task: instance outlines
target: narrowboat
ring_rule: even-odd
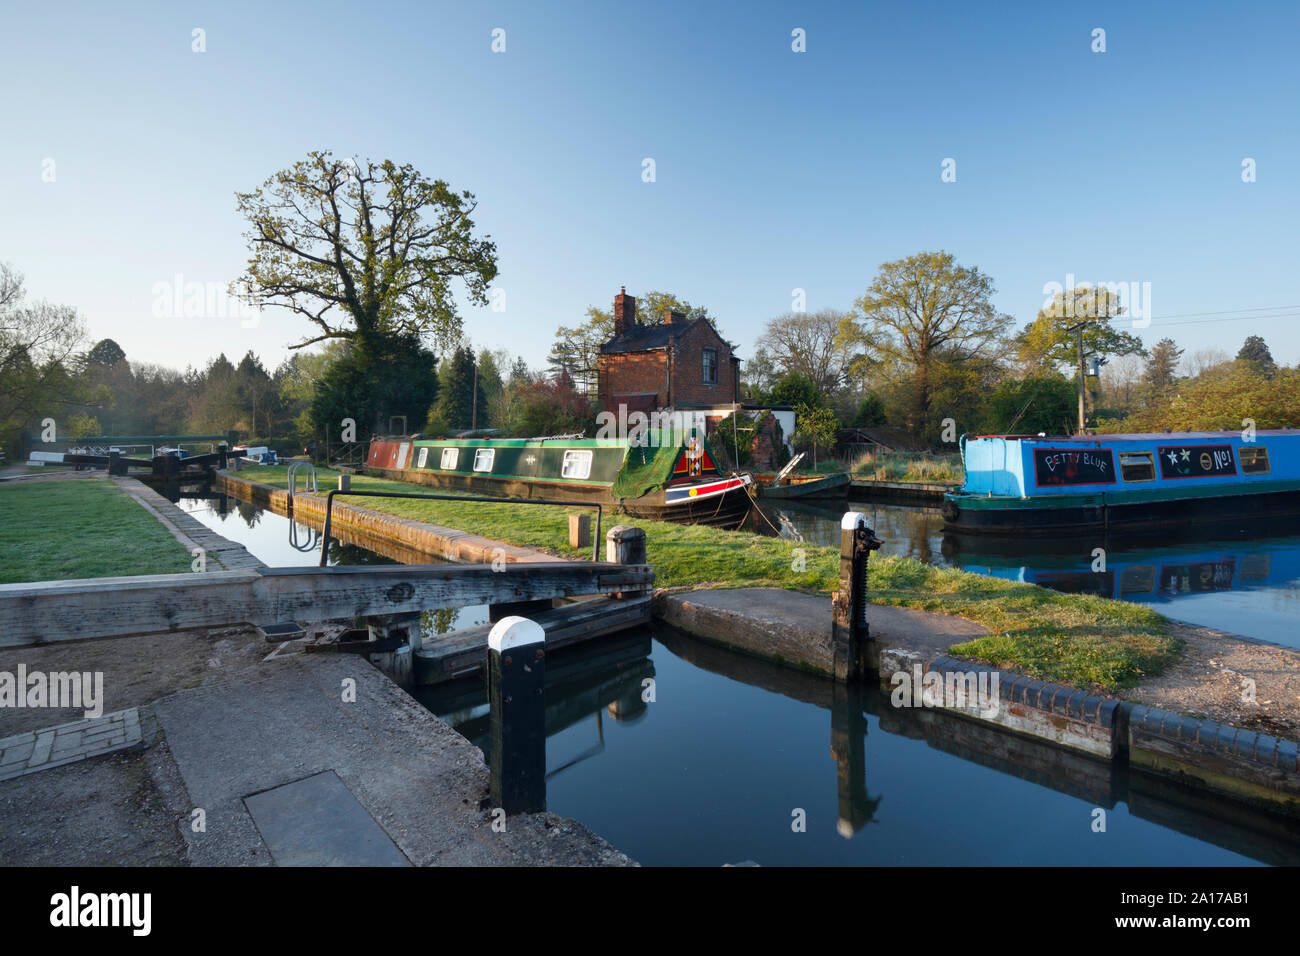
[[[417,436],[376,438],[370,442],[365,469],[367,473],[435,487],[510,498],[543,498],[600,504],[629,515],[653,519],[727,526],[740,523],[749,512],[751,475],[722,473],[704,437],[689,437],[675,444],[634,444],[625,439],[559,437],[523,439],[428,439]]]
[[[1173,529],[1192,534],[1199,527],[1256,518],[1279,520],[1300,516],[1300,431],[1288,430],[1092,435],[1057,438],[1033,435],[962,436],[961,446],[966,478],[961,488],[944,494],[942,507],[946,531],[1017,536],[1144,532]]]
[[[758,483],[756,488],[761,496],[767,498],[795,498],[846,497],[852,480],[847,473],[836,473],[830,475],[813,477],[807,476],[787,477],[780,482]]]

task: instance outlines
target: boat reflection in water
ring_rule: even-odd
[[[1237,855],[1232,861],[1300,865],[1300,820],[1282,817],[1028,738],[1023,738],[932,708],[897,708],[875,685],[847,686],[726,650],[663,626],[559,653],[547,658],[545,713],[550,810],[579,818],[643,863],[726,862],[731,847],[763,863],[938,862],[927,857],[935,852],[951,863],[987,862],[998,840],[944,835],[918,859],[894,859],[881,843],[912,840],[915,827],[936,827],[911,810],[910,776],[956,781],[955,792],[927,807],[960,829],[971,797],[962,784],[995,794],[1003,815],[990,825],[996,831],[1011,827],[1014,820],[1056,830],[1099,806],[1113,812],[1137,855],[1179,847],[1186,860],[1228,861],[1211,846]],[[481,679],[416,690],[421,702],[487,753],[491,721]],[[769,826],[764,796],[779,802],[787,789],[806,807],[830,809],[839,848],[809,837],[786,842],[788,824]],[[786,752],[827,768],[794,780],[787,778]],[[761,712],[792,706],[814,718],[770,726]],[[719,834],[712,811],[720,805],[730,825]],[[730,718],[720,725],[709,720],[716,706]],[[1157,826],[1136,830],[1125,816]],[[809,810],[809,824],[826,820],[818,810]]]
[[[880,554],[910,557],[928,563],[1040,585],[1063,592],[1089,594],[1149,605],[1174,618],[1289,646],[1300,646],[1300,635],[1292,622],[1300,611],[1300,522],[1275,520],[1225,523],[1151,535],[1065,536],[1029,539],[1000,536],[945,533],[938,509],[850,501],[846,508],[862,511],[884,544]],[[751,516],[747,528],[816,545],[839,547],[840,509],[773,501]]]

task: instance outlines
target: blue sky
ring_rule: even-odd
[[[1189,351],[1216,346],[1234,354],[1247,334],[1263,334],[1279,362],[1300,362],[1300,293],[1295,290],[1300,210],[1300,4],[693,3],[41,3],[10,7],[0,39],[0,257],[25,273],[30,294],[77,306],[95,338],[114,337],[132,359],[179,366],[254,349],[272,367],[305,329],[302,319],[272,309],[251,329],[236,317],[156,318],[151,311],[156,283],[229,281],[241,272],[247,253],[233,196],[315,150],[404,162],[479,196],[478,225],[498,243],[506,312],[466,309],[465,331],[477,346],[504,347],[541,367],[557,325],[579,322],[589,304],[609,305],[621,284],[633,294],[659,288],[708,307],[745,359],[766,320],[791,309],[791,289],[805,288],[808,308],[850,308],[884,261],[939,248],[993,276],[997,305],[1022,324],[1038,311],[1046,282],[1149,282],[1155,321],[1140,333],[1148,344],[1168,334]],[[1292,315],[1229,321],[1200,314],[1275,308]],[[506,52],[491,52],[492,29],[506,30]],[[941,182],[943,159],[956,160],[957,182]],[[806,30],[807,52],[792,52],[792,29]],[[206,53],[191,52],[193,28],[206,31]],[[1255,159],[1257,182],[1242,183],[1241,162]],[[1105,29],[1106,53],[1092,53],[1092,30]],[[643,158],[656,160],[656,182],[641,181]],[[41,180],[44,160],[54,159],[54,182]]]

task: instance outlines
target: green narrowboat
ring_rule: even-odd
[[[689,523],[736,525],[750,512],[750,474],[723,474],[703,437],[689,437],[677,444],[634,444],[625,439],[586,439],[566,436],[524,439],[429,439],[416,435],[372,439],[367,456],[366,473],[437,487],[506,498],[544,498],[601,504],[632,516]]]

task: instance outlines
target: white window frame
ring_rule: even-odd
[[[562,477],[567,479],[580,480],[585,480],[590,478],[593,459],[593,452],[589,449],[571,449],[565,451],[562,462]]]
[[[1127,483],[1138,483],[1156,480],[1157,472],[1153,453],[1149,451],[1119,451],[1117,455],[1121,480]],[[1125,468],[1134,466],[1140,463],[1147,466],[1149,470],[1149,477],[1141,478],[1129,478],[1125,476]]]
[[[420,450],[417,462],[417,467],[421,469],[426,468],[429,450],[428,446],[423,446]]]
[[[475,452],[472,468],[474,472],[491,472],[494,462],[495,452],[495,448],[478,448]],[[481,456],[486,456],[485,463],[481,464]]]
[[[456,447],[446,447],[442,448],[440,467],[445,470],[454,470],[457,468],[459,453],[460,449]]]

